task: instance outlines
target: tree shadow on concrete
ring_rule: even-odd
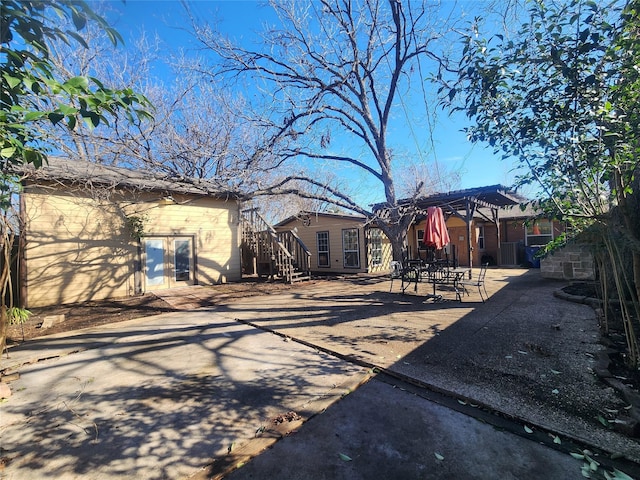
[[[615,432],[598,419],[611,417],[611,411],[624,413],[627,403],[593,375],[599,353],[603,349],[594,312],[589,307],[567,303],[554,297],[553,292],[560,287],[559,283],[542,279],[536,271],[500,280],[502,288],[494,291],[487,302],[426,302],[423,295],[390,293],[385,290],[354,292],[351,281],[326,292],[299,292],[281,301],[254,306],[252,311],[241,303],[225,307],[225,314],[324,348],[344,356],[351,356],[455,393],[535,424],[543,424],[593,441],[595,446],[602,443],[633,458],[640,458],[640,444],[637,440]]]
[[[351,293],[348,288],[339,293],[300,292],[280,297],[263,297],[261,302],[238,302],[218,307],[215,311],[230,320],[237,319],[280,334],[304,340],[316,345],[375,364],[389,365],[391,360],[407,353],[448,327],[471,309],[473,304],[448,301],[433,303],[423,295],[405,295],[378,290]]]
[[[20,380],[14,383],[15,393],[10,402],[4,405],[1,425],[3,456],[8,463],[6,474],[21,478],[47,476],[57,478],[70,473],[87,478],[98,478],[107,472],[110,478],[177,478],[189,475],[217,457],[224,456],[235,445],[252,438],[274,416],[290,411],[302,411],[308,402],[333,390],[345,376],[363,371],[327,355],[237,323],[220,322],[216,324],[186,326],[166,325],[151,330],[138,328],[97,334],[84,333],[80,338],[59,339],[56,348],[74,349],[92,342],[94,349],[23,367]]]

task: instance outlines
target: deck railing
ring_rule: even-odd
[[[242,211],[243,231],[243,251],[250,252],[254,256],[258,275],[268,275],[272,278],[279,276],[287,283],[310,278],[310,265],[311,253],[294,231],[278,232],[264,219],[256,209]]]

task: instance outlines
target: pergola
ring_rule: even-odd
[[[495,224],[499,259],[500,257],[500,209],[505,207],[514,206],[526,202],[526,199],[502,185],[487,186],[434,194],[412,200],[401,200],[399,204],[404,205],[412,204],[416,210],[421,211],[433,206],[443,208],[443,213],[456,216],[465,222],[467,230],[468,255],[469,266],[472,267],[472,247],[471,243],[472,233],[472,222],[475,215],[479,215],[486,220]]]

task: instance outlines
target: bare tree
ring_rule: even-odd
[[[179,176],[184,182],[190,179],[205,179],[218,188],[241,192],[262,187],[262,183],[272,181],[277,162],[270,152],[259,147],[266,142],[262,131],[254,129],[243,117],[245,102],[241,95],[230,95],[220,89],[217,85],[198,77],[183,76],[183,82],[178,84],[171,90],[165,90],[163,97],[157,99],[156,107],[162,114],[163,121],[154,126],[153,130],[137,137],[132,155],[138,155],[138,159],[145,167],[160,171],[172,176]]]
[[[413,218],[411,205],[399,205],[394,169],[398,160],[391,145],[392,128],[413,123],[406,104],[413,92],[425,102],[424,111],[430,107],[431,100],[424,85],[427,74],[437,78],[445,72],[443,54],[446,34],[451,31],[450,19],[443,17],[443,7],[433,2],[384,0],[322,0],[318,2],[280,1],[273,0],[269,2],[279,18],[280,26],[265,27],[258,50],[237,45],[217,34],[211,26],[199,24],[192,18],[194,32],[203,45],[217,55],[215,65],[201,66],[198,70],[203,76],[211,76],[231,89],[252,87],[256,97],[268,101],[269,109],[254,115],[253,120],[257,127],[268,134],[268,142],[260,148],[278,159],[277,165],[286,173],[275,182],[253,190],[253,194],[296,194],[302,197],[326,201],[376,220],[392,242],[395,258],[400,258],[407,228]],[[384,201],[375,209],[359,204],[349,186],[351,177],[340,174],[328,179],[327,172],[342,172],[345,166],[354,174],[368,177],[366,185],[384,192]],[[409,197],[416,197],[423,189],[419,183]]]
[[[417,138],[415,129],[428,132],[420,141],[429,144],[431,123],[415,128],[420,120],[407,102],[422,99],[418,115],[426,119],[436,99],[424,82],[427,76],[437,77],[443,72],[442,41],[449,28],[439,5],[381,0],[325,0],[320,3],[291,2],[271,3],[281,22],[281,28],[269,27],[263,34],[262,52],[246,50],[220,38],[210,27],[193,24],[195,35],[222,59],[213,69],[201,58],[172,59],[181,73],[170,87],[150,80],[149,61],[157,56],[159,43],[142,38],[137,45],[139,54],[102,57],[98,48],[77,59],[61,46],[57,56],[61,76],[71,58],[85,71],[97,71],[113,85],[134,84],[155,104],[154,118],[131,123],[115,123],[110,130],[89,129],[79,124],[73,132],[60,131],[62,149],[69,155],[105,163],[129,165],[157,171],[183,181],[208,180],[199,184],[205,193],[210,188],[233,190],[253,199],[268,195],[297,196],[304,206],[324,210],[329,203],[376,219],[391,240],[396,258],[400,258],[405,232],[413,217],[412,205],[399,206],[399,196],[411,198],[443,186],[443,174],[418,151],[412,156],[390,141],[393,129],[408,129]],[[377,191],[376,200],[385,199],[377,210],[363,200],[362,191]]]
[[[74,76],[76,72],[99,77],[109,88],[123,88],[132,84],[154,104],[154,118],[144,118],[122,123],[117,117],[108,128],[92,128],[78,119],[74,129],[45,125],[43,134],[55,139],[59,154],[82,160],[148,170],[162,176],[192,183],[206,192],[225,190],[237,193],[263,189],[268,185],[281,180],[275,169],[281,160],[275,158],[268,149],[261,147],[269,142],[260,129],[256,130],[245,117],[245,101],[241,94],[223,91],[218,85],[199,75],[193,75],[192,65],[199,62],[198,58],[166,55],[162,60],[176,72],[175,79],[168,84],[152,77],[152,64],[159,61],[159,53],[164,51],[162,41],[157,38],[150,39],[143,34],[126,50],[111,52],[93,29],[83,33],[88,48],[76,55],[63,41],[52,45],[52,60],[56,75],[63,81]],[[43,97],[42,102],[52,101]]]

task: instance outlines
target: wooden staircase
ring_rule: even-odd
[[[241,215],[242,235],[242,243],[241,248],[243,273],[249,275],[256,274],[261,277],[266,276],[272,280],[279,278],[288,283],[311,279],[310,266],[311,253],[294,231],[278,232],[258,213],[257,209],[244,210]]]

